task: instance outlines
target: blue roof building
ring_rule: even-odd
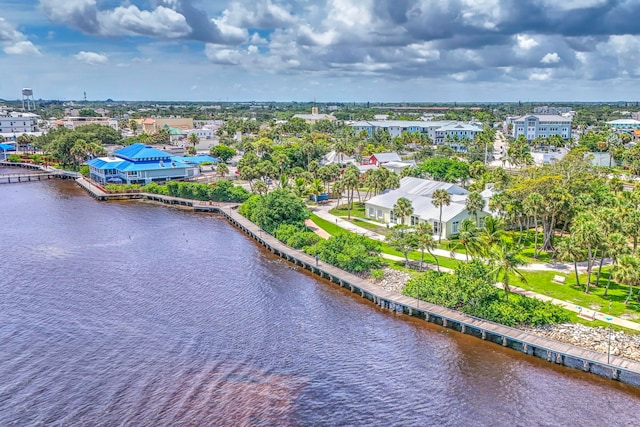
[[[135,143],[115,151],[112,156],[96,158],[86,162],[90,170],[90,175],[93,180],[104,184],[112,182],[117,183],[130,183],[146,184],[155,181],[164,181],[194,177],[200,174],[199,164],[183,162],[181,157],[177,157],[156,148],[139,143]]]

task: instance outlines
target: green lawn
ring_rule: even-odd
[[[321,218],[314,214],[312,214],[310,218],[316,225],[332,235],[335,235],[339,233],[350,233],[350,232],[332,223]],[[460,261],[459,261],[446,257],[437,256],[440,266],[454,269],[459,265]],[[393,249],[387,244],[383,242],[378,242],[381,246],[382,253],[403,257],[403,254]],[[421,256],[420,252],[413,252],[409,254],[409,259],[414,260],[420,260]],[[425,263],[433,264],[434,262],[433,257],[425,252],[425,256],[424,259]]]
[[[610,270],[610,267],[604,267],[598,286],[591,285],[589,294],[584,293],[584,284],[586,280],[586,274],[580,274],[581,288],[576,288],[575,277],[572,269],[565,274],[552,271],[521,271],[526,278],[526,282],[521,281],[519,277],[510,276],[511,284],[515,286],[549,296],[561,300],[573,303],[579,306],[609,314],[609,301],[612,302],[610,314],[617,317],[633,315],[640,315],[640,305],[635,298],[640,288],[635,288],[632,300],[625,306],[624,301],[628,293],[628,287],[616,283],[612,281],[606,298],[603,295]],[[311,218],[318,226],[332,235],[348,232],[340,227],[313,214]],[[572,313],[572,321],[591,326],[603,326],[608,327],[608,323],[600,321],[591,321],[577,317],[577,313]],[[455,269],[462,262],[450,258],[438,256],[439,263],[443,267]],[[395,250],[385,243],[380,241],[382,253],[403,257],[403,254]],[[552,281],[555,275],[566,276],[566,284],[559,284]],[[419,260],[421,256],[420,252],[413,252],[408,255],[410,260]],[[425,252],[425,263],[434,264],[433,258]],[[403,262],[386,260],[390,265],[403,266]],[[596,268],[592,274],[592,282],[595,282],[596,274]],[[640,321],[640,319],[632,319],[628,320]]]
[[[530,290],[558,299],[573,303],[579,306],[609,314],[609,300],[612,304],[610,314],[617,317],[624,315],[640,315],[640,304],[635,299],[639,288],[634,289],[634,296],[627,306],[623,303],[628,293],[628,286],[622,286],[612,281],[609,290],[607,297],[603,296],[609,271],[604,269],[598,287],[591,285],[589,294],[584,293],[584,284],[586,280],[586,274],[580,274],[581,288],[577,288],[575,282],[575,276],[572,272],[568,274],[561,274],[551,271],[521,271],[527,280],[526,284],[517,277],[511,277],[511,284],[515,286]],[[552,281],[555,275],[566,276],[566,284],[559,284]],[[595,274],[592,274],[592,282],[595,282]],[[640,319],[628,319],[636,322]]]
[[[350,217],[362,218],[366,218],[365,211],[364,203],[355,202],[350,212]],[[346,204],[332,209],[329,212],[335,216],[347,218],[349,216],[349,212],[346,208]]]

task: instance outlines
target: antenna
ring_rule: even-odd
[[[84,102],[87,102],[87,98],[86,91],[83,92],[84,96]]]

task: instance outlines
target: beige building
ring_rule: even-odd
[[[292,118],[297,118],[304,119],[305,123],[313,125],[314,124],[321,120],[335,121],[337,119],[333,115],[323,114],[319,114],[317,107],[312,107],[312,114],[295,114]]]
[[[149,134],[152,134],[157,132],[165,127],[174,128],[184,130],[192,129],[195,128],[193,118],[165,118],[159,117],[157,118],[146,118],[141,121],[142,131]]]

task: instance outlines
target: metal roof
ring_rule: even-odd
[[[139,143],[135,143],[115,151],[114,155],[121,158],[132,161],[141,160],[168,160],[172,155],[154,147]]]

